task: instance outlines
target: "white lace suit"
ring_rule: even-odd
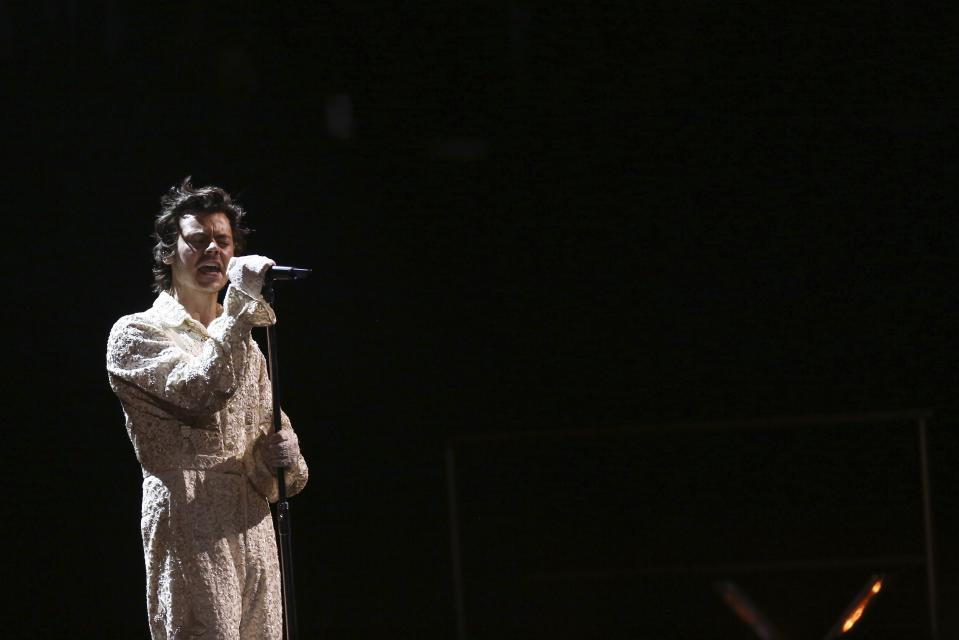
[[[207,328],[192,318],[173,297],[163,292],[148,311],[123,317],[113,327],[108,341],[107,368],[111,387],[120,399],[126,418],[126,428],[143,471],[141,530],[145,556],[149,623],[153,640],[178,640],[190,638],[242,640],[281,638],[282,633],[279,565],[269,502],[279,499],[274,471],[262,461],[262,438],[272,431],[272,400],[264,355],[250,336],[250,328],[274,321],[272,308],[229,286],[222,312]],[[308,469],[301,455],[294,466],[285,472],[288,495],[298,494],[307,481]],[[281,413],[283,429],[292,429],[287,416]]]

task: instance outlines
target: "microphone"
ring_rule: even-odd
[[[274,265],[266,273],[266,282],[291,281],[302,280],[308,277],[312,270],[311,269]]]

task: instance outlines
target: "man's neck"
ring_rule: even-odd
[[[190,291],[179,291],[174,288],[173,296],[184,308],[190,316],[202,324],[206,327],[217,317],[218,313],[217,294],[213,293]]]

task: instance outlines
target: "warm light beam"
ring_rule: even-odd
[[[760,609],[737,585],[730,581],[724,581],[715,584],[725,603],[729,606],[733,613],[752,629],[761,640],[785,640],[785,636],[769,621]]]
[[[855,607],[851,613],[846,618],[842,626],[842,633],[846,633],[850,631],[861,618],[866,608],[875,595],[879,593],[882,587],[882,579],[876,579],[864,596],[854,605]]]

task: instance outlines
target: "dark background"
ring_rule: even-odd
[[[821,636],[872,572],[892,570],[897,578],[861,626],[862,637],[920,637],[928,633],[921,567],[874,561],[823,568],[819,559],[922,555],[918,463],[912,425],[611,436],[603,428],[798,415],[932,409],[931,450],[943,637],[957,637],[956,368],[957,193],[955,11],[862,2],[810,9],[790,3],[613,3],[566,8],[541,2],[429,3],[372,7],[343,2],[143,5],[44,1],[0,5],[4,84],[5,225],[11,389],[6,455],[7,518],[8,637],[147,637],[137,512],[140,476],[103,368],[106,336],[116,318],[151,305],[149,237],[160,194],[186,175],[230,189],[250,211],[252,251],[315,270],[311,281],[283,291],[277,305],[286,401],[312,470],[310,488],[293,502],[301,628],[307,638],[456,638],[444,450],[454,440],[458,448],[469,637],[530,638],[752,637],[712,592],[711,579],[735,577],[793,637]],[[505,431],[595,430],[596,438],[546,438],[478,443],[462,439]],[[353,127],[344,135],[328,123],[333,96],[348,96]],[[768,567],[739,575],[735,562]]]

